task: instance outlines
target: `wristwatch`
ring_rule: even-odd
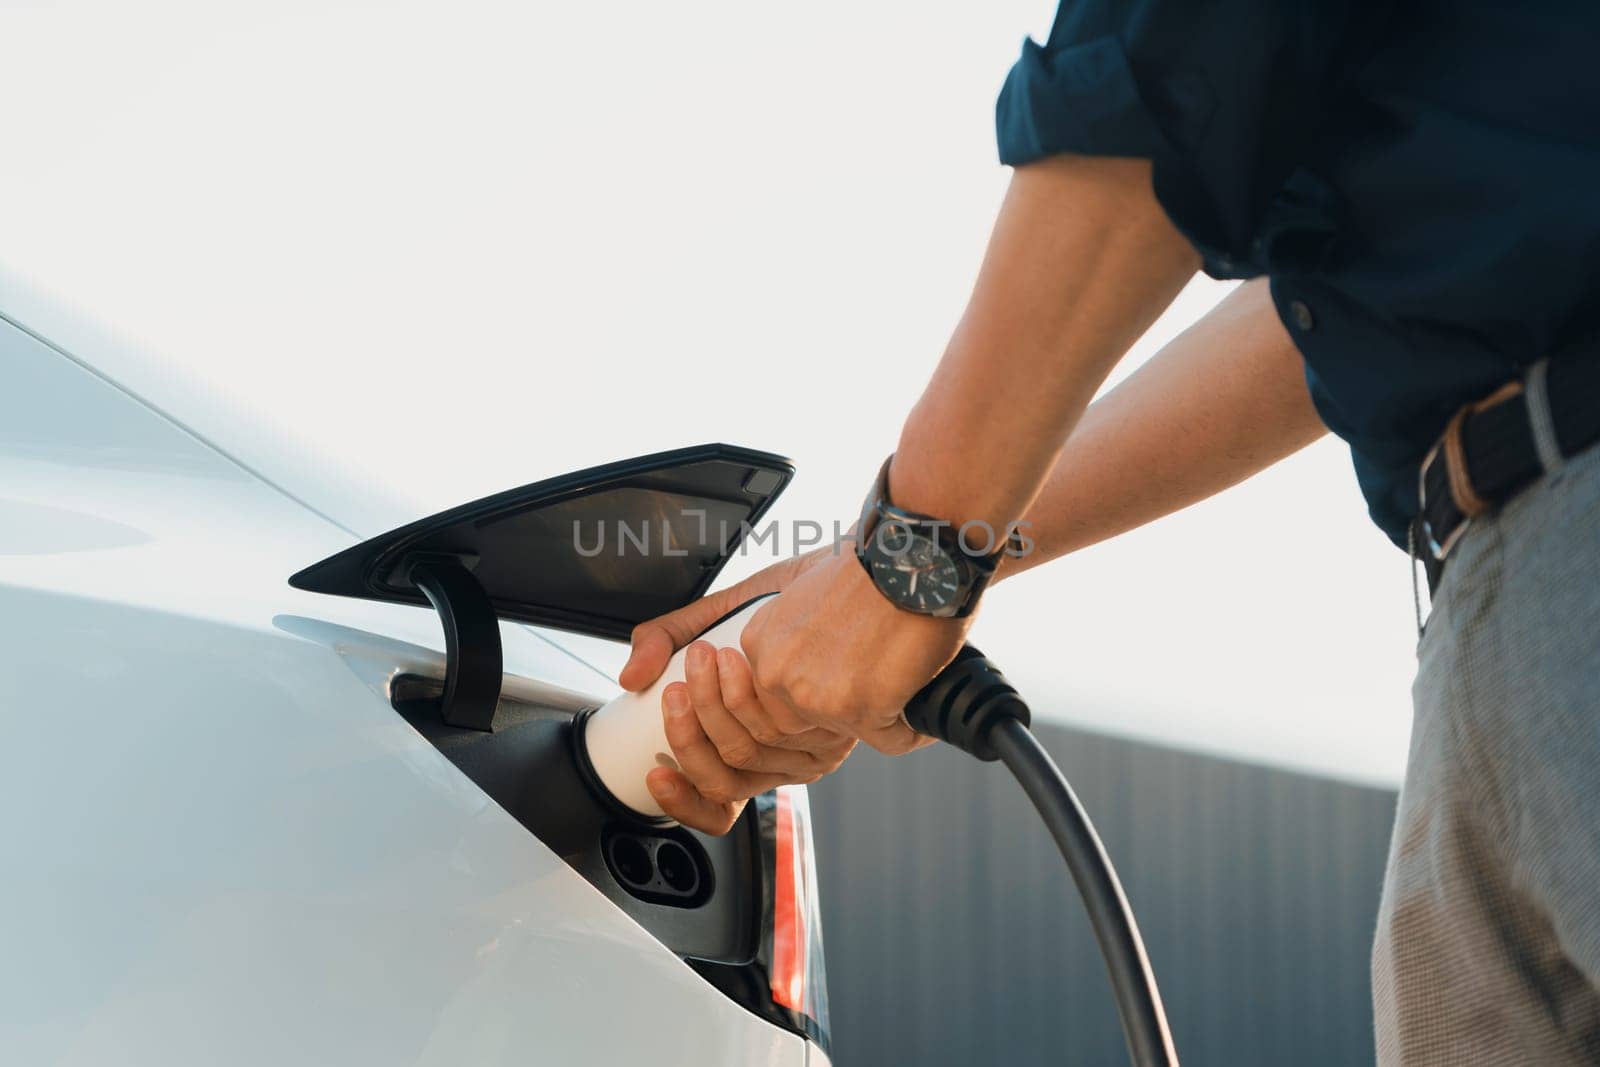
[[[948,522],[896,507],[890,499],[888,481],[893,455],[884,463],[865,501],[857,527],[856,554],[880,593],[900,609],[919,614],[945,618],[970,616],[1004,553],[1018,541],[1014,533],[1007,540],[982,523],[970,523],[958,529]]]

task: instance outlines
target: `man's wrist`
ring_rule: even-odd
[[[925,465],[912,460],[903,461],[897,452],[891,461],[886,482],[894,505],[906,511],[928,516],[948,526],[960,536],[964,554],[978,556],[992,555],[1003,547],[1017,523],[1018,516],[1007,502],[981,487],[966,492],[954,479],[924,476]]]
[[[904,612],[954,619],[971,615],[1007,548],[1017,548],[1010,538],[1012,524],[992,524],[983,520],[953,521],[903,506],[890,485],[893,456],[882,467],[864,502],[855,540],[857,560],[883,597]]]

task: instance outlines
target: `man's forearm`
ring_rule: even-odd
[[[1004,562],[1003,577],[1142,525],[1224,490],[1319,438],[1326,430],[1311,403],[1301,360],[1272,307],[1264,279],[1241,285],[1206,317],[1182,334],[1118,387],[1090,407],[1067,442],[1025,519],[1035,546],[1027,556]]]
[[[896,504],[953,522],[983,521],[997,531],[1021,517],[1044,481],[1069,433],[1111,368],[1174,297],[1198,266],[1197,255],[1164,215],[1151,190],[1149,164],[1143,161],[1060,157],[1018,169],[1001,210],[971,300],[935,374],[903,428],[890,479]]]

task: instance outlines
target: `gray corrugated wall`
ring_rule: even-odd
[[[894,761],[862,749],[835,775],[812,788],[837,1067],[1101,1064],[1126,1063],[1123,1041],[1096,947],[1059,855],[1004,769],[938,746]],[[1188,1067],[1349,1065],[1372,1062],[1368,960],[1395,794],[1044,724],[1037,730],[1095,820],[1135,908],[1161,985],[1182,1062]]]

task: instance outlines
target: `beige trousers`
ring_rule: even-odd
[[[1600,1065],[1600,447],[1593,447],[1547,474],[1497,514],[1474,522],[1453,550],[1420,643],[1409,760],[1394,829],[1372,963],[1378,1062],[1383,1065]]]

